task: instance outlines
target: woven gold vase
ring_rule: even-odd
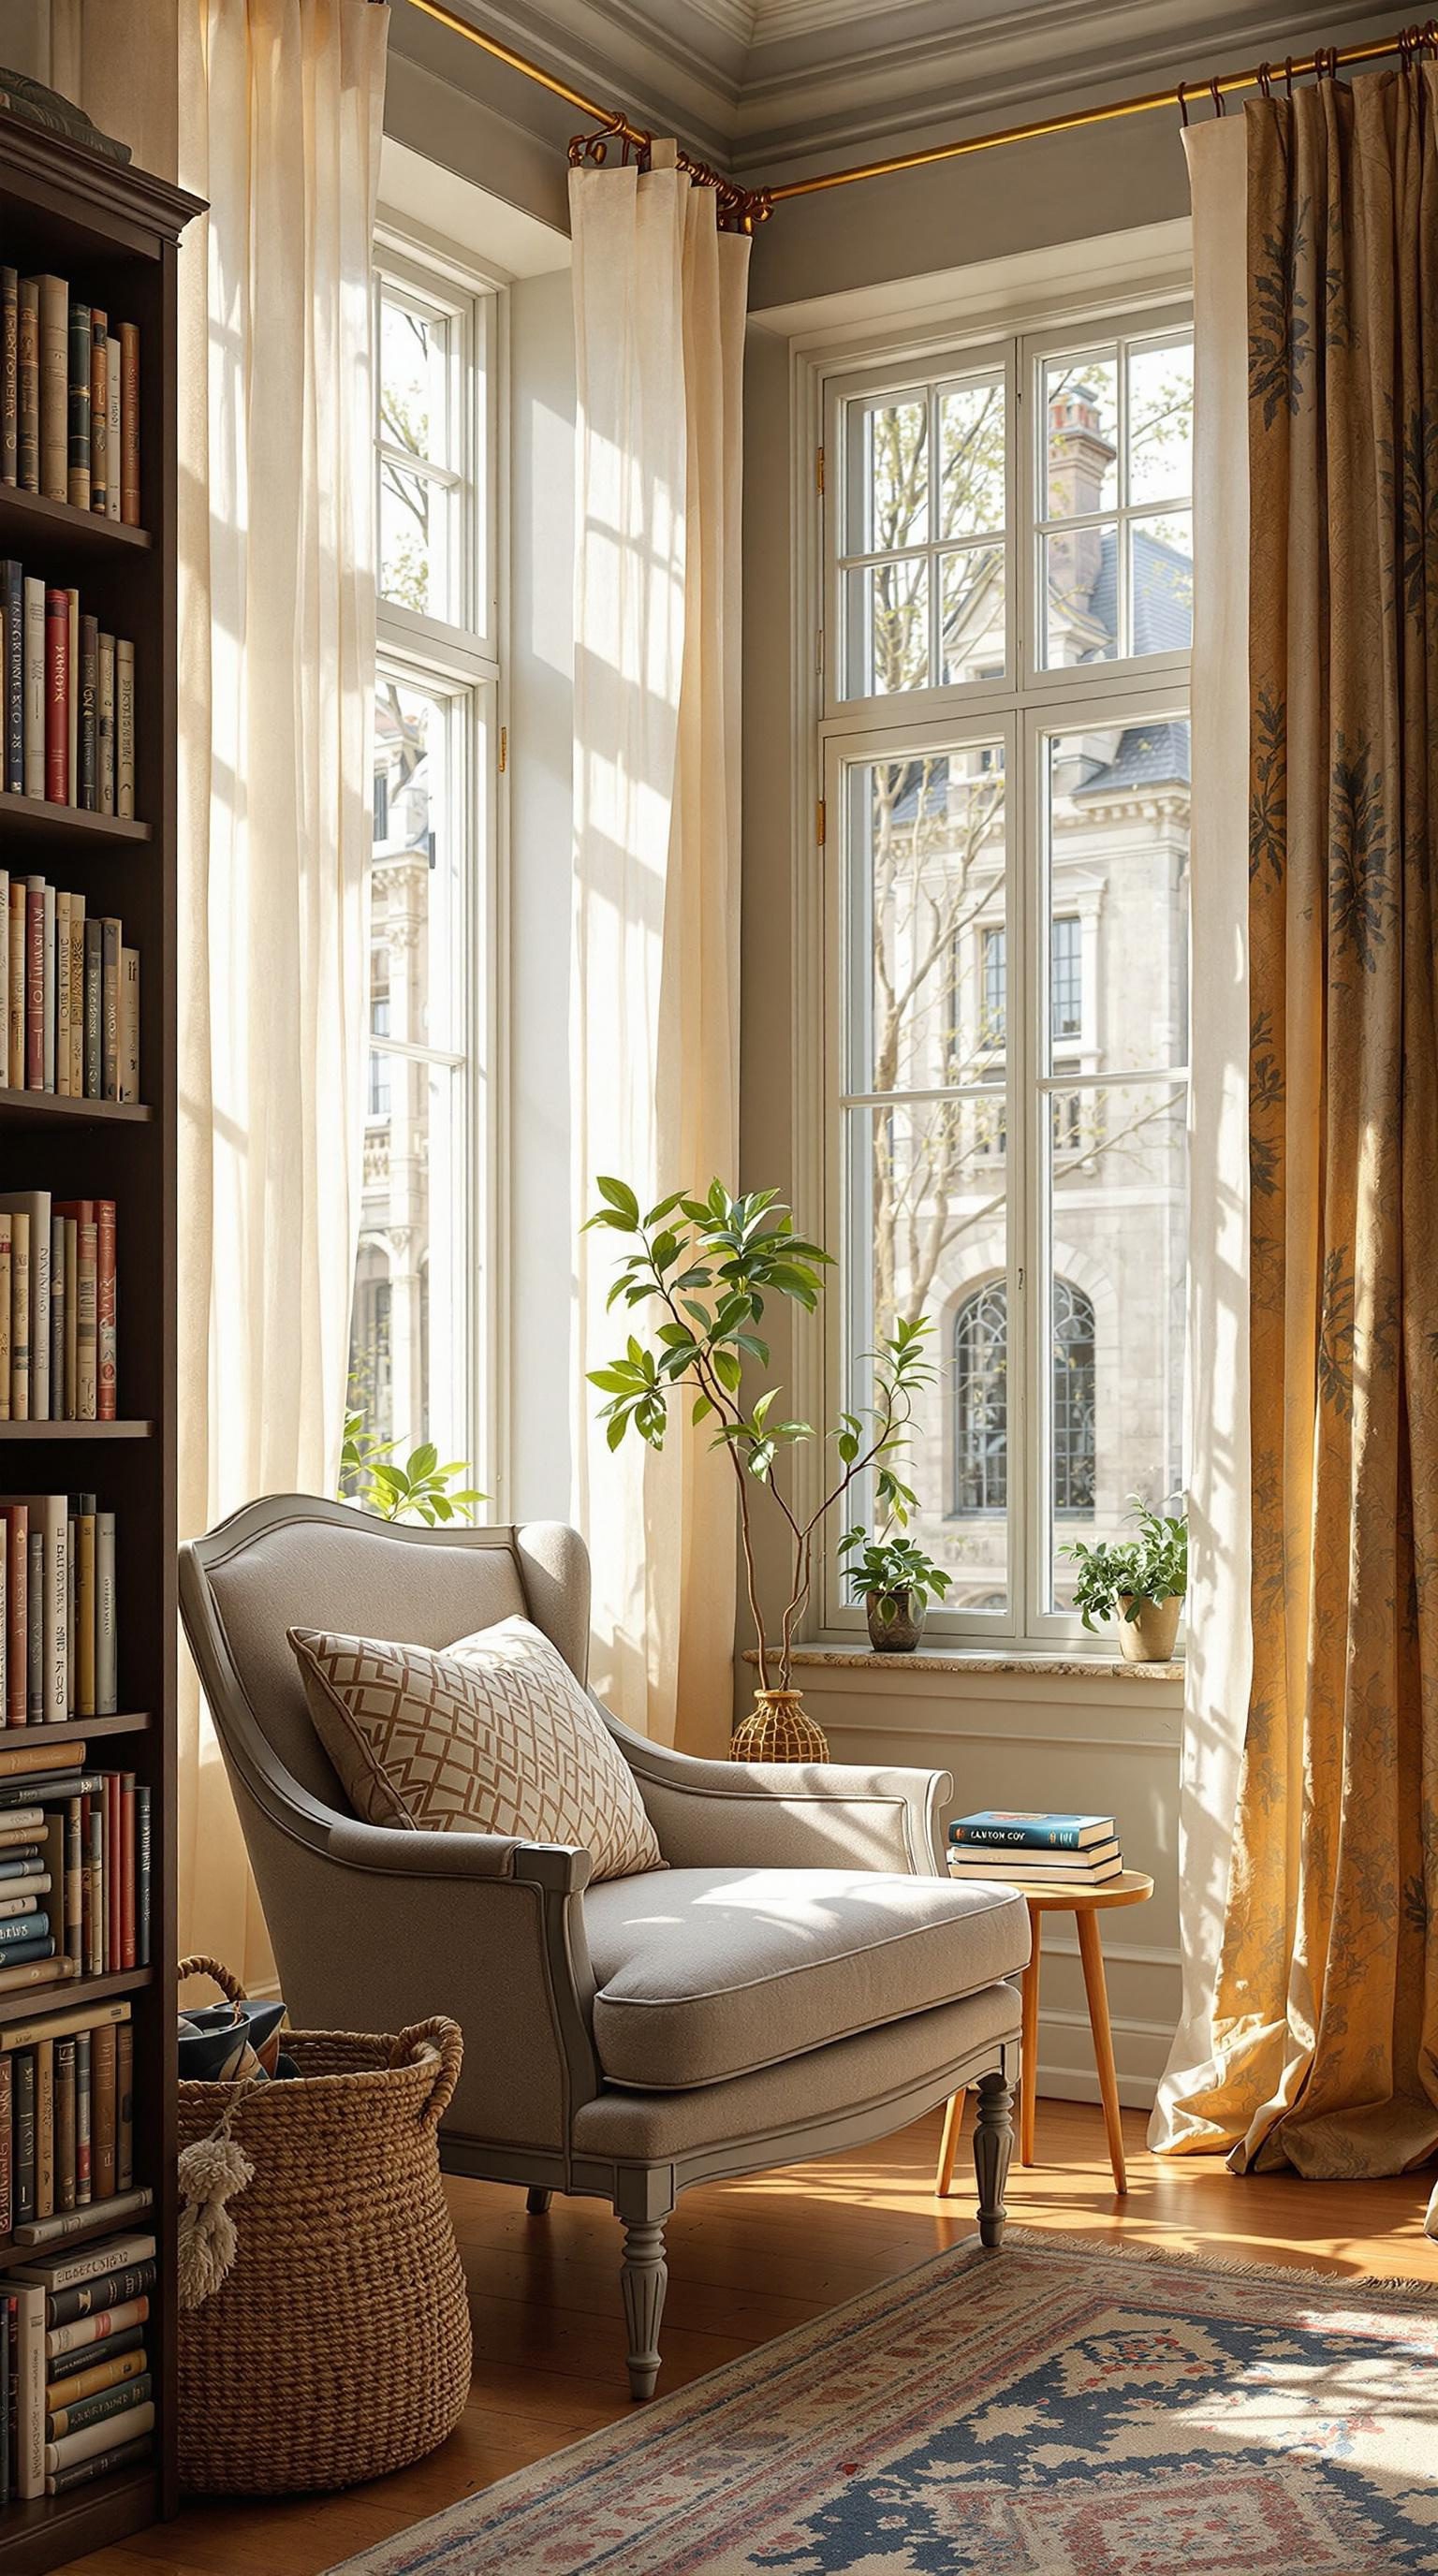
[[[761,1762],[826,1762],[829,1758],[829,1746],[819,1726],[803,1712],[802,1693],[796,1690],[760,1690],[754,1693],[754,1709],[733,1734],[730,1757],[736,1761]]]

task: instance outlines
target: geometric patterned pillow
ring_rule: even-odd
[[[317,1731],[357,1814],[370,1822],[434,1830],[483,1832],[588,1848],[595,1881],[665,1867],[633,1775],[586,1695],[553,1644],[530,1621],[513,1616],[441,1650],[298,1629],[288,1631]]]

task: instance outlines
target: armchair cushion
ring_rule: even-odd
[[[289,1631],[314,1723],[355,1812],[370,1823],[583,1847],[591,1854],[596,1879],[665,1867],[632,1774],[584,1690],[550,1640],[524,1618],[512,1617],[441,1650],[299,1629]]]
[[[822,1869],[672,1868],[589,1887],[584,1899],[586,1929],[596,1981],[592,2026],[603,2072],[613,2085],[672,2091],[724,2081],[991,1986],[1028,1963],[1028,1910],[1020,1892],[995,1882],[961,1886],[933,1877]]]

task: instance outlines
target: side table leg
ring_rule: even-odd
[[[1035,2120],[1038,2013],[1042,1916],[1037,1910],[1030,1910],[1031,1952],[1029,1964],[1023,1972],[1021,1990],[1022,2009],[1019,2150],[1021,2164],[1027,2168],[1035,2163]]]
[[[949,2197],[957,2149],[962,2132],[966,2100],[966,2088],[962,2087],[949,2098],[946,2108],[935,2185],[935,2196]]]
[[[1125,2158],[1098,1913],[1083,1909],[1075,1915],[1104,2115],[1106,2133],[1116,2192],[1122,2196],[1127,2190]]]

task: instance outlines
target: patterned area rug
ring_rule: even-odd
[[[1013,2231],[1001,2255],[967,2244],[353,2560],[349,2576],[781,2576],[1257,2576],[1382,2576],[1438,2568],[1438,2315],[1431,2290],[1122,2252]]]

